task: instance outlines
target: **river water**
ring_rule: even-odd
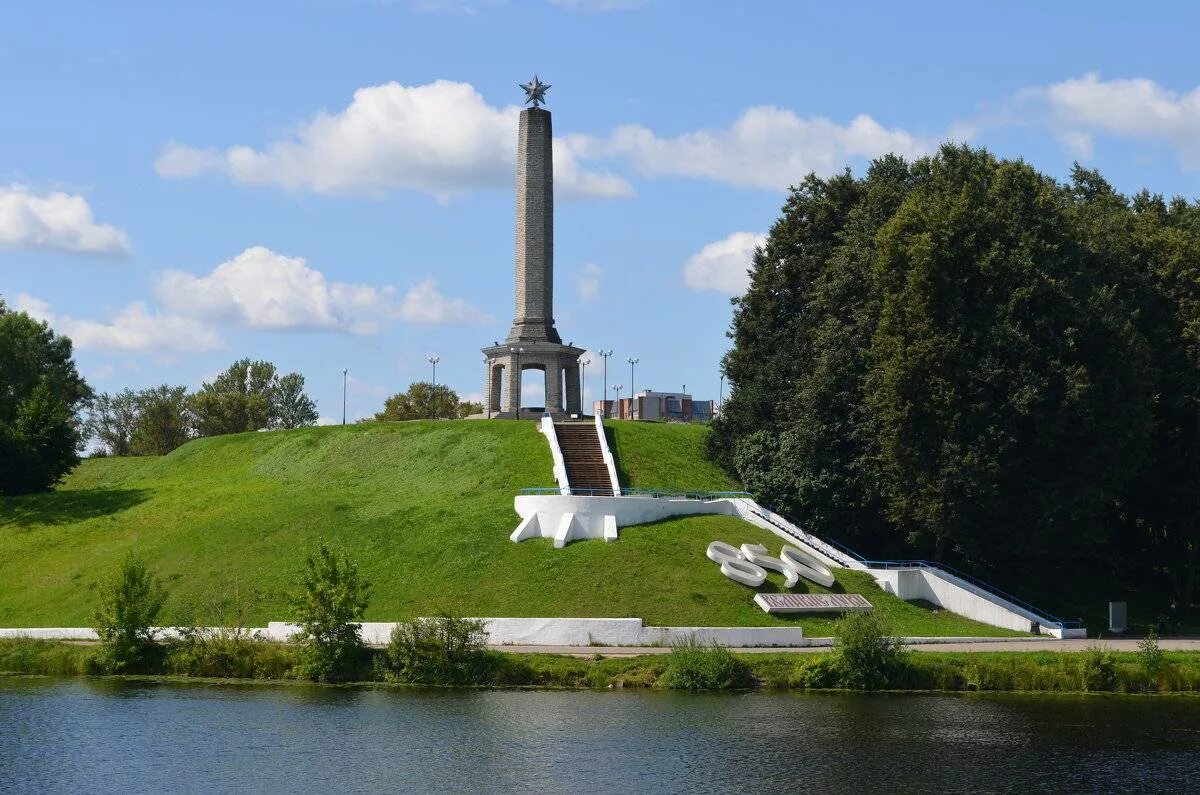
[[[253,791],[323,792],[466,791],[607,792],[970,791],[1189,790],[1200,780],[1200,699],[1183,697],[793,694],[767,693],[696,695],[647,692],[450,691],[147,683],[0,677],[0,791],[110,792]]]

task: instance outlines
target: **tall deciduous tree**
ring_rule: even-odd
[[[234,363],[210,383],[206,383],[188,400],[195,432],[201,437],[274,428],[292,428],[313,425],[317,419],[315,405],[303,391],[304,379],[299,373],[279,375],[273,363],[243,359]]]
[[[304,391],[305,378],[300,373],[291,373],[278,378],[274,396],[275,410],[274,427],[289,429],[312,426],[318,421],[318,414],[314,403]]]
[[[47,323],[36,321],[24,312],[10,312],[0,300],[0,494],[16,494],[47,490],[79,462],[78,451],[82,443],[80,412],[93,393],[75,368],[70,340],[53,332]]]
[[[143,390],[137,394],[137,418],[131,440],[131,450],[133,455],[165,455],[186,442],[192,437],[187,407],[188,401],[185,386],[162,385]]]

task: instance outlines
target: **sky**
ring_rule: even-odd
[[[789,187],[809,173],[862,172],[871,158],[890,152],[919,157],[948,139],[985,147],[1064,179],[1075,161],[1097,168],[1121,190],[1200,195],[1200,80],[1194,64],[1200,5],[1089,2],[721,3],[684,0],[320,0],[281,2],[14,2],[0,5],[0,295],[73,339],[80,371],[98,392],[171,383],[196,388],[238,358],[265,359],[304,376],[324,423],[342,421],[342,369],[349,370],[346,412],[350,421],[379,412],[386,397],[432,375],[428,357],[438,355],[437,380],[476,400],[483,389],[482,347],[507,334],[512,318],[516,118],[525,95],[517,86],[536,74],[548,84],[555,131],[555,316],[562,339],[593,351],[584,381],[588,401],[604,392],[600,349],[611,349],[607,384],[716,396],[734,297],[744,289],[752,250],[778,216]],[[538,399],[532,372],[523,390]]]

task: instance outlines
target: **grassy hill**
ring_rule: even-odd
[[[287,619],[286,597],[307,549],[324,538],[350,551],[374,585],[368,620],[388,620],[446,610],[485,616],[638,616],[655,625],[803,625],[809,634],[827,634],[828,618],[786,619],[768,616],[751,603],[752,591],[725,579],[703,553],[708,541],[780,543],[774,536],[730,517],[693,517],[622,529],[618,543],[578,542],[556,551],[547,539],[514,544],[507,539],[518,520],[511,502],[521,487],[553,485],[548,445],[531,422],[419,421],[255,433],[196,440],[162,458],[88,459],[54,493],[0,501],[0,626],[87,626],[96,597],[96,585],[132,549],[166,580],[171,593],[164,621],[227,620],[210,607],[237,594],[249,605],[249,623]],[[737,486],[702,457],[704,427],[613,422],[614,443],[627,485],[723,491]],[[838,587],[865,594],[907,634],[1006,634],[947,613],[923,609],[886,596],[864,574],[844,573]],[[765,589],[782,587],[774,573]]]

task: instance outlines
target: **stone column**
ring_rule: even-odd
[[[580,369],[577,360],[564,368],[566,376],[566,412],[569,414],[583,414],[579,379],[580,373]]]
[[[550,357],[546,359],[545,370],[545,409],[553,413],[562,413],[562,380],[563,376],[561,364],[557,357]]]
[[[498,413],[501,409],[501,403],[503,387],[503,362],[489,361],[488,382],[485,387],[488,402],[487,407],[490,413]]]
[[[513,354],[506,359],[506,369],[507,391],[505,397],[504,412],[512,412],[515,417],[519,414],[521,402],[521,363],[519,354]]]

